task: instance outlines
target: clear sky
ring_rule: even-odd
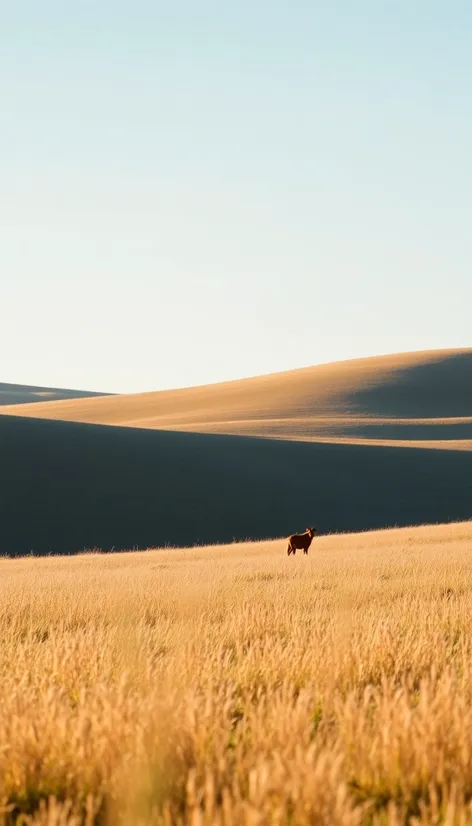
[[[237,0],[40,0],[17,0],[0,6],[0,381],[122,392],[159,389],[237,378],[344,358],[408,350],[471,345],[472,306],[472,3],[468,0]]]

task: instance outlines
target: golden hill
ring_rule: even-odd
[[[132,427],[309,440],[390,444],[469,449],[472,445],[472,350],[428,351],[346,361],[217,384],[176,390],[94,398],[73,399],[5,407],[0,412],[4,414]]]

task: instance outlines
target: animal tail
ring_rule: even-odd
[[[287,548],[287,553],[289,556],[292,552],[292,549],[290,541]]]

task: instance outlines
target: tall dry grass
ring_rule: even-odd
[[[0,808],[5,822],[67,826],[83,824],[225,826],[403,824],[472,824],[472,523],[458,525],[316,539],[307,556],[286,557],[284,542],[236,545],[225,548],[0,561]]]

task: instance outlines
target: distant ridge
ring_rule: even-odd
[[[112,394],[107,394],[96,392],[53,388],[38,386],[30,386],[18,384],[0,382],[0,406],[3,406],[35,404],[61,400],[72,399],[93,398]]]

